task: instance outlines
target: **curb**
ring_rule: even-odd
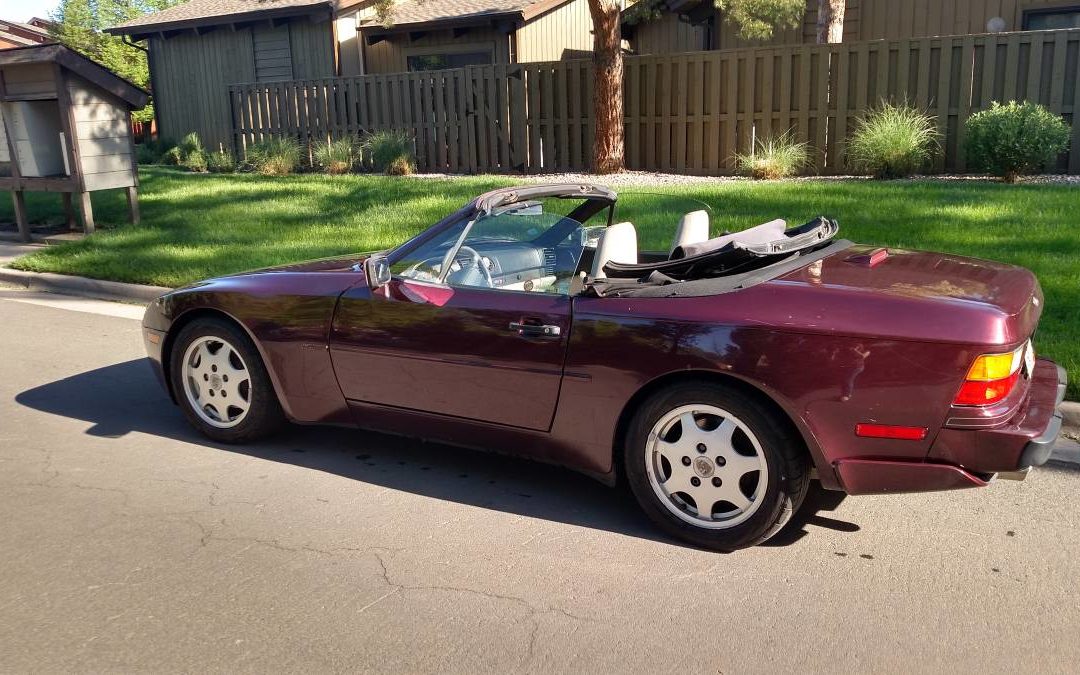
[[[1062,414],[1064,427],[1080,428],[1080,402],[1064,401],[1059,405],[1059,410]]]
[[[1080,443],[1064,437],[1060,437],[1052,451],[1049,461],[1056,462],[1066,463],[1080,466]]]
[[[147,304],[161,295],[172,290],[171,288],[124,283],[51,273],[38,273],[0,267],[0,282],[24,288],[28,290],[50,292],[100,299],[141,304]]]

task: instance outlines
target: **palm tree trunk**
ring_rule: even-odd
[[[594,50],[593,55],[594,77],[594,144],[592,157],[593,171],[600,174],[620,172],[624,169],[623,80],[623,61],[621,48],[620,7],[618,0],[588,0],[594,31]]]

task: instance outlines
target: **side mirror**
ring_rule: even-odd
[[[385,285],[391,281],[391,272],[389,263],[386,257],[382,255],[373,255],[364,261],[364,267],[369,288],[374,290]]]

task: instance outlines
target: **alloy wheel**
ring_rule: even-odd
[[[673,515],[694,526],[712,529],[730,528],[745,521],[757,511],[768,486],[768,463],[760,443],[749,427],[734,415],[718,407],[702,404],[679,406],[660,417],[649,434],[645,456],[646,471],[652,488],[662,503]]]
[[[183,385],[185,394],[192,408],[203,421],[212,426],[223,429],[235,427],[246,417],[251,407],[251,378],[247,367],[238,350],[223,338],[212,336],[196,338],[187,348],[183,358]]]

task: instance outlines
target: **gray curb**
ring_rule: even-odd
[[[36,291],[42,291],[124,302],[146,304],[172,289],[165,287],[150,286],[124,283],[51,273],[40,273],[4,268],[0,268],[0,282]]]
[[[1080,428],[1080,403],[1071,401],[1064,401],[1059,408],[1062,414],[1064,427]]]

